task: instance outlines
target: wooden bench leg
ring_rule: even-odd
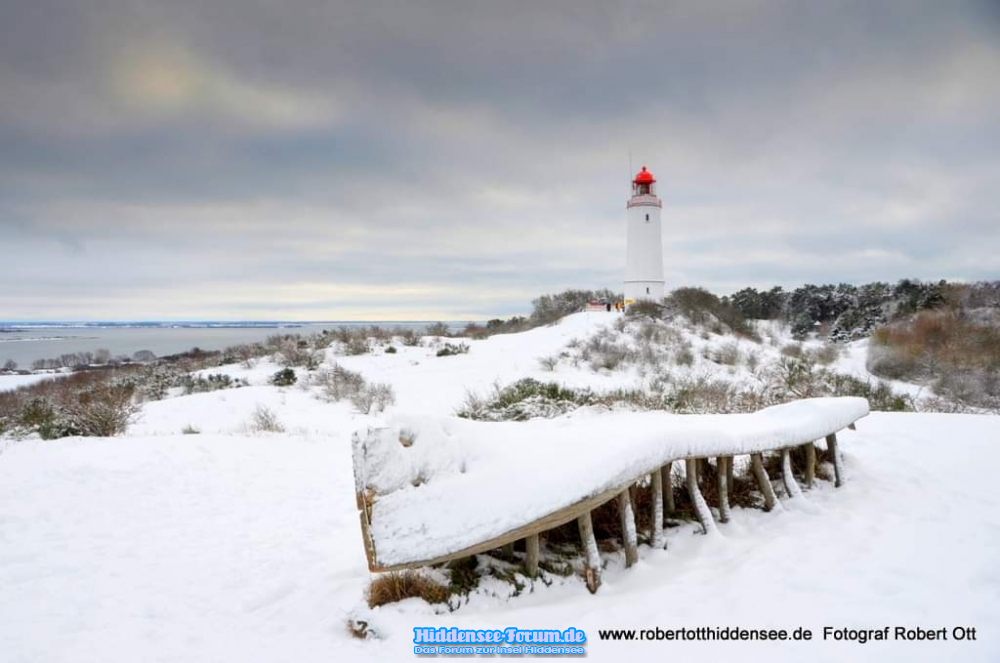
[[[665,547],[665,540],[663,524],[664,515],[663,510],[663,475],[661,470],[657,469],[652,472],[651,476],[652,510],[652,528],[650,545],[656,549],[661,549]]]
[[[687,489],[693,504],[697,516],[702,526],[704,534],[717,531],[711,512],[706,503],[698,485],[697,468],[697,459],[685,459]]]
[[[525,565],[526,575],[530,578],[535,578],[538,576],[539,564],[539,535],[536,533],[527,536],[525,540],[526,544],[526,558]]]
[[[751,468],[759,488],[765,500],[765,511],[771,511],[777,504],[777,500],[769,479],[764,468],[761,454],[751,454]]]
[[[806,458],[806,465],[804,474],[805,482],[807,488],[812,488],[815,475],[816,459],[816,451],[814,443],[812,442],[803,445]]]
[[[732,458],[727,456],[719,456],[717,459],[717,472],[718,484],[719,506],[720,522],[725,523],[729,522],[730,518],[730,508],[728,492],[729,471],[728,469],[732,462]]]
[[[630,492],[627,488],[618,495],[618,506],[623,543],[625,552],[626,568],[630,567],[638,561],[637,536],[634,514],[631,499]]]
[[[734,488],[735,484],[734,479],[734,456],[728,456],[726,468],[727,472],[727,486],[730,493]]]
[[[835,487],[840,487],[843,483],[843,472],[842,463],[837,446],[837,438],[835,433],[827,436],[826,435],[827,449],[834,467],[835,477]]]
[[[585,555],[585,582],[590,593],[596,593],[601,583],[601,560],[595,536],[590,511],[578,517],[578,526]]]
[[[801,493],[800,489],[794,477],[790,457],[790,450],[786,448],[781,450],[782,466],[782,478],[785,489],[789,497],[800,497]]]
[[[663,491],[664,506],[666,514],[670,515],[674,514],[676,510],[673,492],[672,475],[672,462],[665,465],[661,470]]]

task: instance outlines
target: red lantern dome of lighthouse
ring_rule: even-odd
[[[656,180],[651,172],[650,173],[644,165],[640,172],[635,176],[634,181],[633,179],[634,184],[651,184],[656,182]]]

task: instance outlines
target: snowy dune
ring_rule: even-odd
[[[988,416],[872,413],[841,439],[848,481],[840,490],[823,481],[777,513],[734,509],[732,522],[703,537],[692,524],[668,530],[668,552],[640,546],[640,562],[626,572],[620,554],[608,552],[601,591],[591,597],[580,579],[552,577],[511,598],[511,585],[490,579],[455,613],[414,599],[371,611],[364,605],[364,590],[369,578],[355,505],[350,436],[353,430],[426,416],[439,420],[459,405],[466,392],[528,376],[599,388],[638,382],[642,376],[561,365],[554,373],[542,371],[536,360],[610,325],[615,316],[580,314],[552,327],[470,343],[470,354],[436,359],[433,348],[399,347],[399,353],[334,358],[372,381],[391,382],[398,402],[383,418],[360,415],[345,403],[326,404],[304,389],[265,386],[275,366],[264,361],[253,369],[226,367],[222,371],[249,379],[252,386],[149,403],[128,436],[114,439],[27,440],[0,445],[0,661],[15,663],[181,661],[412,661],[413,626],[476,628],[582,628],[590,660],[639,659],[813,661],[1000,661],[1000,495],[991,487],[1000,458],[1000,418]],[[716,626],[811,628],[820,639],[823,626],[875,628],[889,625],[933,627],[969,625],[978,628],[979,641],[966,643],[612,643],[598,640],[597,629]],[[272,408],[286,428],[285,434],[249,435],[246,423],[258,404]],[[363,642],[350,637],[343,623],[352,616],[367,620],[382,638]],[[518,471],[532,460],[510,458],[512,490],[527,492]],[[180,435],[188,424],[201,429],[202,435]]]
[[[366,615],[384,639],[360,643],[347,635],[342,622],[358,608],[368,576],[355,512],[349,450],[345,438],[199,436],[19,443],[0,456],[0,640],[5,661],[248,661],[411,660],[412,626],[583,628],[588,634],[590,659],[671,654],[698,661],[736,655],[775,660],[995,661],[1000,650],[996,629],[1000,624],[1000,496],[989,487],[1000,458],[1000,419],[982,416],[873,413],[843,443],[849,482],[836,491],[826,483],[780,513],[735,509],[733,521],[711,537],[695,535],[693,526],[671,529],[666,553],[641,547],[641,562],[627,572],[612,554],[599,595],[589,596],[579,579],[559,579],[510,601],[479,594],[457,612],[439,615],[416,599]],[[884,625],[977,625],[981,640],[956,647],[958,643],[787,644],[613,643],[597,641],[596,628],[700,625],[873,627]]]

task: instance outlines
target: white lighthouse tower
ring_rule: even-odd
[[[627,256],[624,288],[625,306],[641,300],[660,301],[664,295],[664,286],[660,212],[663,204],[655,193],[655,177],[643,166],[641,171],[634,177],[632,195],[627,204]]]

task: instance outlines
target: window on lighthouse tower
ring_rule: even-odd
[[[649,213],[645,214],[645,221],[648,222],[649,222],[650,218],[649,217]]]

